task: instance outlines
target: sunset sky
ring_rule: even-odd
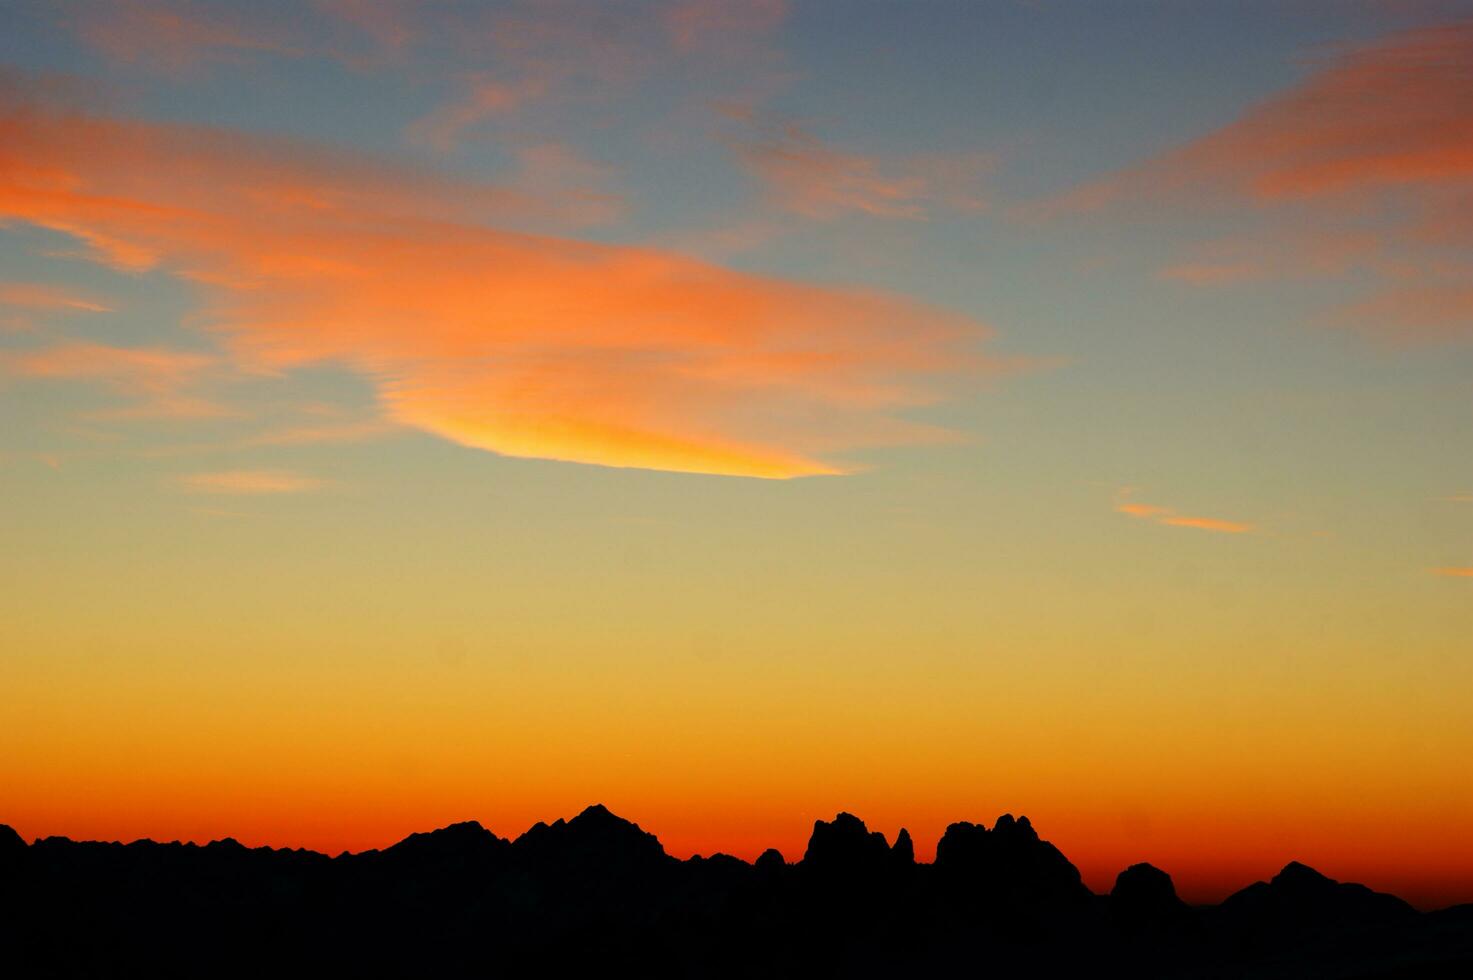
[[[1473,898],[1473,4],[1425,2],[837,2],[765,0],[204,3],[7,1],[0,15],[0,817],[27,837],[213,839],[355,851],[466,818],[509,836],[597,801],[657,834],[672,853],[801,854],[813,821],[849,809],[889,836],[906,825],[927,860],[947,822],[1025,812],[1100,891],[1137,860],[1169,870],[1185,898],[1211,901],[1294,860],[1434,906]]]

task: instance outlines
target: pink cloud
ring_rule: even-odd
[[[240,60],[245,55],[266,53],[300,55],[303,49],[287,41],[277,28],[256,18],[249,21],[237,15],[239,11],[225,12],[178,0],[116,0],[86,8],[80,13],[77,26],[81,38],[113,60],[174,74],[185,72],[207,62]]]
[[[936,155],[886,161],[837,150],[792,123],[774,129],[756,139],[732,142],[743,165],[762,180],[779,208],[805,217],[827,219],[855,213],[887,218],[922,219],[939,212],[972,212],[986,209],[985,199],[979,187],[981,177],[992,167],[992,157],[981,153],[952,157]]]

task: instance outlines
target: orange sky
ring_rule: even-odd
[[[1163,866],[1190,899],[1213,900],[1294,860],[1431,905],[1473,900],[1473,703],[1473,24],[1418,5],[1338,5],[1298,11],[1205,2],[1142,17],[1059,4],[859,5],[841,21],[819,4],[695,0],[450,2],[439,6],[80,0],[0,9],[0,805],[0,819],[29,836],[194,838],[355,850],[470,817],[507,836],[599,801],[656,832],[672,853],[800,854],[813,821],[849,809],[890,835],[906,825],[926,859],[947,822],[1027,813],[1101,891],[1131,862]]]

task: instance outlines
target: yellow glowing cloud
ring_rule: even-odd
[[[987,331],[974,320],[890,295],[741,274],[666,251],[603,245],[510,232],[471,222],[526,214],[516,196],[226,132],[66,115],[0,95],[0,217],[63,231],[91,244],[98,259],[127,268],[158,267],[198,282],[208,297],[208,323],[223,332],[238,365],[272,372],[325,361],[347,365],[375,381],[389,419],[493,452],[613,466],[761,477],[788,477],[839,472],[843,467],[822,457],[847,448],[935,439],[937,433],[891,418],[891,410],[934,400],[939,376],[988,366],[971,348]]]
[[[1473,578],[1473,567],[1441,567],[1432,569],[1434,574],[1444,577],[1469,578]]]

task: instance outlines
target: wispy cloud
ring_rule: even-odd
[[[365,421],[291,426],[271,430],[248,438],[242,442],[241,446],[294,446],[362,442],[382,438],[403,431],[403,427],[388,420],[377,419]]]
[[[16,282],[0,282],[0,305],[30,310],[45,311],[72,311],[96,313],[111,312],[111,308],[90,297],[82,295],[72,290],[44,284]]]
[[[1179,514],[1174,508],[1136,502],[1129,499],[1134,491],[1130,488],[1124,488],[1117,492],[1114,508],[1117,512],[1135,518],[1173,527],[1191,528],[1219,533],[1236,534],[1250,533],[1256,530],[1255,525],[1243,522]]]
[[[82,8],[75,23],[82,39],[113,60],[171,74],[183,73],[206,63],[237,61],[247,55],[266,53],[300,55],[303,48],[290,42],[267,18],[246,18],[228,9],[209,8],[177,0],[115,0]]]
[[[132,399],[129,405],[97,414],[109,418],[206,418],[230,414],[229,410],[191,390],[199,383],[201,373],[218,363],[218,357],[164,348],[126,348],[94,343],[70,342],[52,346],[0,355],[0,369],[17,376],[35,379],[79,380],[100,383]]]
[[[1160,519],[1160,523],[1170,526],[1195,528],[1223,533],[1241,534],[1250,532],[1254,529],[1254,525],[1241,522],[1199,517],[1192,517],[1173,514]]]
[[[225,495],[260,495],[300,493],[317,489],[323,486],[323,482],[318,479],[280,470],[230,470],[182,475],[178,479],[179,484],[186,492]]]
[[[714,46],[730,47],[734,40],[765,36],[784,22],[789,12],[789,4],[784,0],[677,0],[665,8],[661,15],[665,28],[678,49],[697,53],[707,51]]]
[[[794,123],[769,128],[754,138],[735,139],[731,142],[742,164],[763,181],[777,207],[796,215],[823,219],[858,213],[883,218],[920,219],[939,213],[975,212],[985,209],[986,202],[980,186],[982,177],[991,169],[993,159],[989,155],[921,156],[897,160],[882,160],[840,150],[824,142]]]
[[[512,114],[526,103],[540,96],[546,90],[546,83],[535,78],[506,82],[481,73],[465,78],[463,92],[452,101],[442,105],[410,124],[405,134],[412,143],[422,143],[440,152],[448,152],[461,142],[469,132],[488,120]]]
[[[1209,213],[1224,208],[1250,213],[1269,227],[1241,242],[1242,259],[1172,264],[1161,275],[1197,285],[1214,285],[1254,278],[1313,275],[1343,276],[1353,268],[1370,274],[1374,292],[1325,314],[1323,321],[1403,341],[1473,339],[1473,264],[1465,260],[1473,241],[1473,20],[1397,34],[1372,43],[1323,51],[1304,82],[1252,108],[1233,123],[1173,151],[1058,198],[1044,210],[1085,211],[1146,202]],[[1449,260],[1448,249],[1465,255]]]
[[[1443,577],[1468,578],[1473,578],[1473,566],[1459,567],[1451,566],[1449,567],[1441,567],[1432,569],[1433,574]]]
[[[782,477],[844,472],[834,455],[858,447],[934,440],[937,430],[896,418],[896,412],[943,396],[946,376],[996,369],[976,348],[988,329],[970,318],[872,290],[819,286],[729,271],[667,250],[614,246],[516,233],[496,225],[519,214],[521,196],[336,156],[315,148],[220,131],[48,112],[45,105],[0,92],[0,133],[16,153],[0,156],[0,217],[66,232],[91,245],[100,261],[173,272],[190,278],[206,297],[205,322],[225,338],[234,365],[263,372],[337,362],[372,380],[389,419],[471,446],[508,455],[711,474]]]
[[[658,69],[679,77],[694,95],[698,90],[760,87],[775,61],[765,42],[787,16],[787,4],[781,0],[680,0],[612,6],[602,0],[513,0],[509,3],[451,11],[441,10],[417,18],[420,27],[437,32],[468,68],[454,70],[457,93],[407,128],[409,140],[445,152],[464,141],[486,135],[495,122],[513,120],[533,105],[574,102],[601,103],[634,87]]]

